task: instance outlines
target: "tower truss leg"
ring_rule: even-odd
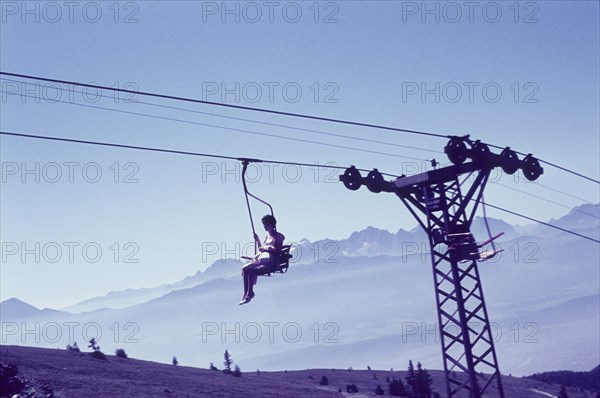
[[[484,396],[497,396],[491,390],[496,390],[498,397],[504,398],[504,392],[477,263],[478,248],[470,231],[470,227],[489,175],[489,170],[478,170],[460,182],[458,176],[452,179],[435,182],[425,182],[412,192],[398,195],[428,235],[430,245],[432,267],[447,394],[448,398],[463,396],[465,390],[470,398],[480,398]],[[462,194],[461,187],[469,185],[466,194]]]

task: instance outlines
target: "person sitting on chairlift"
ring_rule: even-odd
[[[270,215],[265,215],[262,219],[263,226],[268,234],[262,246],[258,235],[254,233],[254,239],[258,246],[259,253],[252,258],[252,262],[245,264],[242,268],[242,274],[244,286],[244,295],[239,304],[242,305],[250,302],[255,295],[253,288],[258,276],[272,272],[273,268],[276,267],[283,244],[285,236],[276,230],[276,220],[274,216]]]

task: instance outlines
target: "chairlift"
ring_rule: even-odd
[[[474,255],[478,261],[485,261],[490,259],[496,256],[496,255],[501,252],[505,250],[496,248],[495,243],[494,245],[494,240],[504,235],[504,232],[501,232],[496,235],[492,237],[484,242],[476,246],[479,249],[491,243],[492,248],[488,250],[477,251]]]
[[[294,256],[290,253],[291,245],[282,245],[281,250],[277,253],[275,253],[275,261],[268,267],[258,270],[258,276],[270,276],[274,273],[287,273],[289,266],[289,261]],[[252,212],[250,204],[250,197],[269,207],[270,213],[274,217],[273,207],[266,201],[248,191],[246,177],[246,173],[248,165],[253,162],[258,163],[263,161],[258,159],[240,158],[239,159],[242,163],[242,180],[247,206],[249,216],[253,234],[253,236],[257,233],[254,225]],[[241,256],[242,259],[251,261],[255,258],[246,256]],[[256,242],[254,242],[254,253],[256,257],[258,250]]]
[[[498,249],[493,241],[505,234],[502,231],[494,236],[493,237],[490,229],[487,218],[486,206],[485,199],[482,193],[481,200],[483,213],[483,217],[489,239],[479,245],[478,244],[478,249],[491,243],[491,250],[485,250],[477,252],[479,262],[480,261],[485,261],[490,259],[494,257],[499,253],[503,251],[503,249]],[[506,148],[506,152],[510,150],[509,148]]]
[[[497,248],[493,241],[505,234],[501,232],[481,243],[477,243],[471,233],[467,232],[456,232],[437,237],[436,240],[441,240],[448,245],[449,249],[453,250],[458,260],[462,262],[471,260],[484,261],[489,260],[504,250]],[[485,250],[480,249],[490,244],[491,244],[491,249]],[[433,234],[437,236],[441,234]]]

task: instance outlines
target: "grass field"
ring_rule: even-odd
[[[64,349],[49,349],[0,345],[0,361],[4,364],[16,365],[19,369],[19,375],[40,386],[47,385],[53,389],[56,398],[157,397],[237,397],[242,398],[293,397],[372,397],[378,384],[388,393],[386,378],[405,378],[405,372],[382,370],[313,369],[296,371],[261,372],[242,368],[242,377],[234,377],[218,371],[122,358],[108,355],[106,360],[92,358],[88,353],[71,352]],[[503,380],[506,396],[512,398],[540,398],[556,396],[560,386],[546,384],[532,380],[505,376]],[[445,396],[443,371],[429,371],[433,379],[434,390]],[[589,398],[595,396],[587,392],[571,389],[568,394],[572,398]],[[347,384],[355,384],[360,392],[356,394],[345,393]],[[327,386],[319,386],[322,376],[326,376],[330,382]],[[485,395],[491,397],[495,394]]]

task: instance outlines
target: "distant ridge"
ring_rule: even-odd
[[[120,309],[139,304],[157,298],[174,291],[189,288],[217,278],[226,277],[236,274],[239,267],[239,261],[233,260],[217,260],[203,272],[198,270],[194,275],[189,276],[178,282],[150,288],[130,289],[119,291],[112,291],[105,295],[91,298],[80,302],[71,306],[63,308],[63,310],[75,313],[91,311],[103,308]]]
[[[16,298],[11,298],[0,303],[0,313],[4,319],[9,319],[17,317],[26,317],[38,314],[41,311],[35,307]]]
[[[530,376],[526,376],[526,378],[553,384],[563,385],[576,388],[583,388],[600,394],[600,365],[590,371],[586,372],[560,371],[556,371],[537,373]]]
[[[552,219],[549,223],[563,228],[580,230],[581,229],[587,229],[597,227],[600,222],[600,204],[584,204],[576,207],[567,214],[557,219]]]
[[[415,251],[428,252],[428,243],[425,233],[418,227],[408,231],[400,228],[396,233],[370,226],[363,230],[354,232],[348,238],[340,240],[324,239],[313,242],[303,239],[295,245],[297,247],[293,263],[309,263],[315,261],[325,261],[337,256],[375,256],[384,255],[401,256]],[[200,271],[178,282],[150,288],[128,289],[121,291],[113,291],[104,296],[94,297],[60,310],[78,313],[104,308],[120,309],[135,305],[160,297],[173,291],[190,288],[213,279],[235,277],[238,273],[240,262],[232,259],[214,261],[204,272]],[[549,223],[563,228],[581,230],[590,230],[597,235],[600,228],[600,204],[584,204],[573,208],[570,212],[556,220],[552,219]],[[552,236],[562,233],[541,225],[513,226],[502,220],[488,217],[488,224],[492,234],[504,233],[497,242],[506,242],[524,235]],[[471,230],[477,241],[484,241],[488,239],[488,232],[482,217],[475,217]]]
[[[15,319],[24,319],[32,317],[41,317],[65,314],[67,313],[47,308],[41,310],[16,298],[11,298],[0,303],[0,317],[3,321]]]

